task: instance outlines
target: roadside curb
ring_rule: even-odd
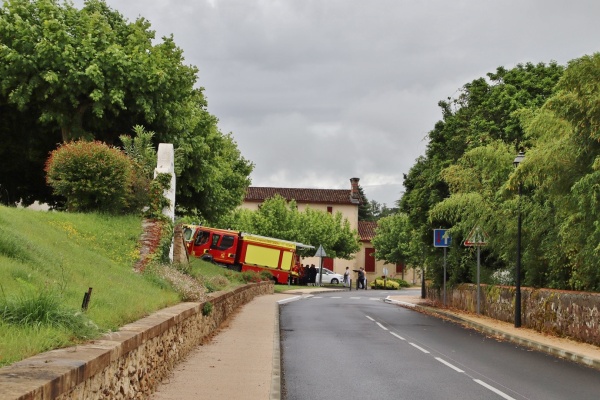
[[[600,359],[587,356],[586,355],[565,350],[561,348],[545,344],[516,335],[511,334],[498,329],[493,328],[445,311],[431,307],[395,300],[385,299],[385,302],[394,304],[430,315],[447,319],[458,323],[489,335],[499,337],[512,343],[517,344],[555,356],[588,366],[595,369],[600,370]]]
[[[275,319],[274,329],[273,352],[273,364],[271,385],[270,394],[270,400],[281,400],[281,361],[280,334],[279,311],[279,307],[280,303],[276,301],[276,306],[274,307]]]

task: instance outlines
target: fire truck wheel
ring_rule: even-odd
[[[208,254],[205,254],[201,256],[200,259],[206,261],[210,262],[214,262],[212,255]]]

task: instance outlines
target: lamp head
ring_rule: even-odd
[[[520,163],[524,160],[525,156],[524,152],[522,151],[521,150],[515,158],[513,162],[513,164],[515,168],[519,166]]]

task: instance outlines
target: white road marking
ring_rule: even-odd
[[[490,385],[478,379],[474,379],[475,382],[483,386],[507,400],[515,400],[514,398],[510,396]]]
[[[478,379],[472,379],[477,383],[507,400],[517,400],[496,388]],[[438,357],[433,357],[438,361],[452,369],[460,373],[465,373],[465,371]],[[278,301],[279,305],[296,300],[303,296],[296,296]],[[426,354],[430,354],[429,351],[410,341],[409,344]],[[390,299],[384,299],[385,302],[401,304],[410,306],[414,306],[413,304],[401,302],[402,301],[390,301]],[[384,330],[389,331],[389,329],[385,327],[380,323],[375,321],[371,316],[365,316],[370,320],[377,323],[376,324]],[[399,335],[393,332],[390,332],[392,335],[401,340],[406,341],[406,339]],[[322,299],[322,296],[313,296],[309,295],[308,298]],[[357,300],[362,299],[362,297],[350,297],[350,299]],[[381,298],[369,298],[369,300],[381,300]],[[343,297],[329,297],[335,299],[339,299]]]
[[[409,342],[409,344],[427,354],[431,353],[429,351],[411,342]]]
[[[435,359],[447,366],[453,369],[458,372],[463,373],[464,373],[464,371],[448,362],[438,357],[435,357]]]
[[[278,304],[283,304],[300,299],[302,297],[300,296],[295,296],[290,298],[284,299],[277,301]]]
[[[382,323],[377,322],[377,325],[384,330],[388,331],[386,330],[389,330],[381,324]]]

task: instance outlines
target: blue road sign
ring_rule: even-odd
[[[434,229],[434,247],[450,247],[451,243],[451,237],[447,229]]]

